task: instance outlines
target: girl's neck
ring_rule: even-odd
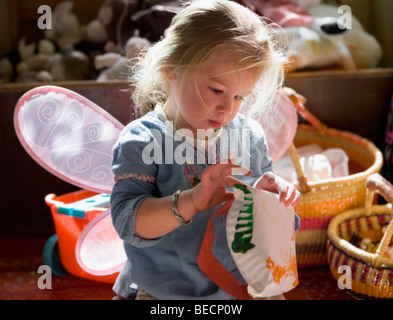
[[[167,110],[169,109],[164,106],[159,106],[159,110],[165,115],[165,119],[170,122],[174,132],[175,133],[185,137],[185,141],[191,144],[195,147],[199,148],[203,145],[204,148],[208,148],[208,146],[215,142],[219,136],[222,130],[222,127],[215,130],[211,130],[211,132],[207,132],[203,131],[204,133],[204,137],[199,137],[197,129],[192,130],[187,128],[183,128],[177,125],[177,115],[176,114],[172,116]]]

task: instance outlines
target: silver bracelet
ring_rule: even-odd
[[[179,211],[178,210],[178,201],[181,191],[182,190],[178,190],[172,195],[171,200],[172,212],[173,214],[179,222],[180,223],[183,225],[189,225],[192,221],[192,219],[188,221],[184,220],[180,215]]]

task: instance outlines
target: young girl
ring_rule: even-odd
[[[124,299],[131,293],[134,282],[138,287],[138,295],[145,291],[149,297],[161,299],[234,299],[199,270],[197,259],[208,221],[223,203],[234,198],[229,190],[235,182],[251,185],[279,194],[279,199],[287,205],[295,205],[299,200],[299,194],[295,187],[273,174],[263,130],[255,121],[238,113],[243,104],[257,106],[256,111],[251,108],[250,113],[264,112],[272,104],[273,98],[282,81],[282,65],[284,61],[267,25],[256,15],[246,8],[232,1],[220,0],[201,1],[193,3],[176,15],[165,37],[150,49],[133,73],[134,101],[144,116],[128,124],[122,133],[114,150],[113,169],[116,179],[111,198],[111,208],[114,227],[122,239],[129,259],[117,280],[113,290]],[[212,251],[221,263],[240,280],[244,282],[233,261],[225,238],[225,218],[219,217],[214,222],[215,243]],[[233,178],[233,169],[244,174]]]

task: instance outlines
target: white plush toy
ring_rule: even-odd
[[[102,55],[97,56],[94,62],[94,66],[97,70],[101,70],[100,74],[96,80],[100,82],[112,80],[123,80],[127,78],[130,71],[130,67],[132,64],[133,59],[137,57],[140,53],[142,51],[152,45],[147,39],[139,37],[136,33],[132,38],[129,39],[125,46],[124,51],[125,55],[113,52],[109,52]]]
[[[318,4],[305,9],[314,17],[313,22],[306,26],[292,27],[285,28],[289,37],[290,45],[288,56],[290,63],[288,67],[288,72],[300,69],[318,69],[331,67],[348,70],[377,67],[382,55],[382,50],[380,45],[374,37],[366,32],[359,21],[352,14],[351,19],[351,25],[345,26],[339,24],[339,19],[342,14],[339,13],[338,7],[326,4]]]
[[[358,19],[352,14],[352,28],[343,34],[343,41],[350,52],[357,68],[372,68],[377,67],[383,53],[381,46],[374,36],[366,32]],[[339,18],[341,14],[336,6],[325,4],[320,4],[310,8],[308,12],[318,19],[322,17],[327,16]]]
[[[73,1],[62,1],[58,3],[53,11],[53,15],[52,19],[53,23],[53,27],[50,29],[45,29],[45,37],[51,40],[57,44],[61,50],[68,49],[75,44],[80,42],[83,35],[81,26],[79,20],[77,16],[73,11],[74,4]]]

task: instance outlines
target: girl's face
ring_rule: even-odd
[[[177,75],[169,79],[170,85],[170,93],[164,108],[169,120],[173,121],[176,128],[190,129],[196,137],[197,129],[216,129],[226,125],[234,119],[244,98],[251,93],[256,81],[255,72],[252,70],[235,71],[235,60],[229,55],[224,55],[216,61],[207,65],[203,68],[196,72],[192,72],[182,80],[181,75]]]

